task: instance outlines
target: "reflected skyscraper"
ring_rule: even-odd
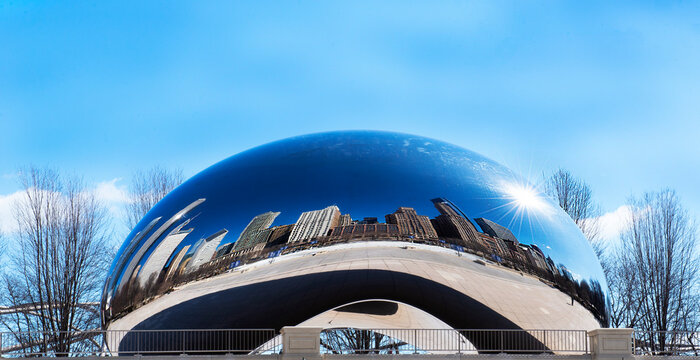
[[[484,233],[479,233],[479,238],[482,244],[484,244],[490,248],[493,254],[501,258],[508,256],[509,250],[506,244],[502,239],[495,237],[490,236]]]
[[[389,224],[396,224],[400,234],[410,238],[423,239],[437,239],[438,237],[436,232],[431,223],[430,219],[426,216],[417,214],[415,209],[408,207],[399,207],[394,213],[386,215],[386,222]]]
[[[144,287],[152,275],[157,276],[164,267],[176,248],[193,229],[182,230],[182,227],[187,223],[183,223],[175,229],[158,244],[139,271],[138,276],[139,283]]]
[[[182,270],[181,264],[191,245],[187,245],[180,250],[173,258],[168,266],[168,270],[166,274],[166,280],[172,279],[178,272]]]
[[[267,212],[255,216],[245,228],[235,243],[232,251],[236,251],[255,246],[256,244],[267,241],[267,238],[261,235],[260,233],[271,225],[280,212]]]
[[[374,239],[395,239],[399,234],[398,226],[395,224],[380,224],[376,223],[368,224],[357,223],[333,228],[331,235],[332,239],[363,239],[367,238]]]
[[[295,224],[289,224],[287,225],[278,226],[271,228],[272,231],[268,240],[267,245],[270,246],[281,245],[287,243]]]
[[[451,203],[447,200],[442,198],[436,198],[431,200],[436,208],[441,214],[432,221],[439,236],[444,238],[453,239],[458,239],[462,240],[460,245],[477,244],[481,245],[478,232],[472,223]]]
[[[352,220],[350,214],[343,214],[342,216],[341,214],[339,221],[338,226],[346,226],[352,224]]]
[[[333,228],[337,226],[340,218],[340,212],[338,207],[334,205],[318,210],[303,212],[296,222],[289,238],[289,242],[292,243],[329,235],[329,231]]]
[[[201,266],[211,260],[218,246],[228,232],[228,229],[222,229],[205,239],[200,244],[193,254],[192,259],[188,265],[188,271],[192,271],[196,270]]]

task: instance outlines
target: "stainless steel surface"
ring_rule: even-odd
[[[170,193],[141,220],[124,242],[108,274],[102,301],[103,325],[107,330],[258,327],[273,328],[295,325],[325,311],[364,299],[383,299],[405,303],[429,313],[454,328],[491,328],[510,329],[537,328],[588,329],[607,325],[607,288],[598,259],[576,225],[553,201],[512,171],[474,152],[433,139],[394,133],[351,131],[308,135],[274,142],[237,154],[199,173]],[[353,248],[358,244],[374,244],[361,251]]]

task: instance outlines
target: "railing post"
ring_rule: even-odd
[[[418,329],[414,329],[414,343],[413,341],[414,349],[414,354],[416,354],[418,353],[417,348],[417,337]]]
[[[592,360],[631,360],[634,358],[631,338],[634,331],[633,329],[624,328],[620,329],[595,329],[588,332],[590,344]]]
[[[320,335],[323,328],[317,327],[282,327],[281,332],[283,346],[281,360],[321,360],[320,347]]]
[[[456,331],[457,335],[458,349],[458,354],[462,355],[461,354],[461,333],[458,331]]]
[[[504,338],[504,330],[499,330],[500,338],[499,352],[505,352],[504,345],[503,336]]]

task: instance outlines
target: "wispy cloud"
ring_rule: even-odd
[[[24,197],[24,191],[17,191],[7,195],[0,195],[0,231],[4,233],[10,233],[16,231],[17,225],[12,216],[12,208],[14,203],[18,201]]]
[[[0,178],[5,179],[14,179],[20,174],[16,172],[12,172],[14,173],[5,173],[1,175],[0,174]]]

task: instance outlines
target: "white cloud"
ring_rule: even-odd
[[[598,222],[600,239],[605,242],[617,242],[621,234],[626,228],[632,213],[632,208],[628,205],[624,205],[611,212],[606,213],[597,218]]]
[[[93,192],[95,196],[106,204],[118,204],[120,205],[128,202],[128,194],[125,185],[117,185],[117,182],[121,181],[121,178],[116,178],[111,180],[98,183],[94,189]]]
[[[91,190],[98,200],[100,200],[104,206],[108,209],[112,224],[115,225],[121,221],[124,215],[124,204],[129,201],[128,192],[126,186],[118,184],[121,178],[116,178],[114,179],[100,182]]]

